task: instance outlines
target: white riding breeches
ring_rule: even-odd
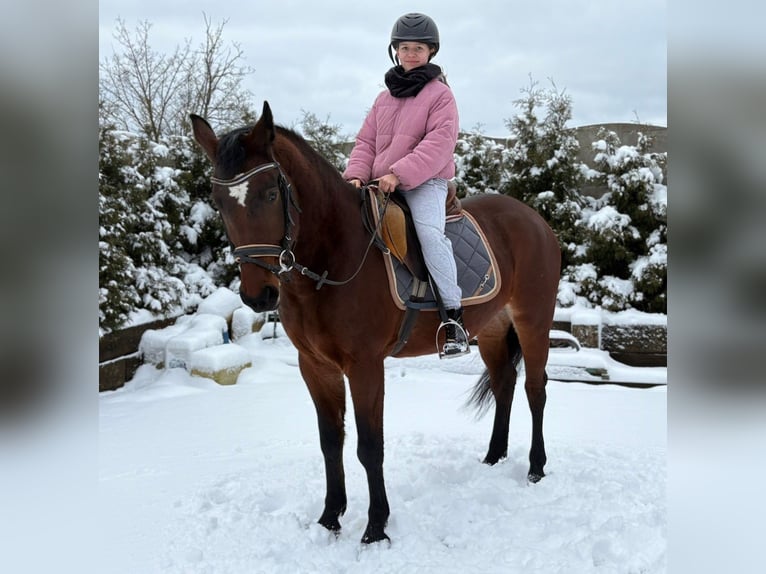
[[[417,187],[402,193],[410,209],[426,265],[438,289],[446,309],[456,309],[460,307],[462,292],[457,283],[457,271],[451,242],[445,235],[445,227],[447,187],[447,179],[433,178]]]

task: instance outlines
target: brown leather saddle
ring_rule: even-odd
[[[375,197],[380,218],[380,234],[381,238],[392,255],[406,267],[414,277],[424,282],[428,282],[428,274],[409,208],[402,194],[398,191],[388,194],[379,191],[376,186],[369,186]],[[446,200],[446,217],[459,216],[463,209],[460,200],[456,194],[457,188],[453,181],[448,181],[448,192]]]
[[[404,347],[421,310],[437,310],[441,315],[445,313],[440,299],[430,284],[429,277],[408,205],[400,192],[384,194],[373,184],[369,184],[362,190],[363,220],[378,247],[388,255],[384,258],[389,282],[389,289],[396,305],[405,312],[400,328],[397,343],[389,355],[396,356]],[[468,213],[463,211],[454,183],[448,181],[448,193],[446,201],[446,227],[445,232],[453,243],[458,274],[458,282],[463,292],[462,306],[481,303],[493,298],[499,291],[500,281],[492,251],[478,224]]]

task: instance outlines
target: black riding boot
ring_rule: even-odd
[[[468,331],[463,327],[462,314],[462,308],[446,310],[448,320],[444,325],[446,337],[442,356],[450,358],[466,354],[470,352],[468,341]]]

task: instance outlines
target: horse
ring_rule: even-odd
[[[347,503],[343,457],[346,398],[344,374],[348,381],[358,434],[357,455],[366,472],[369,492],[368,522],[361,540],[364,544],[390,540],[385,531],[390,512],[384,480],[384,360],[395,349],[403,311],[396,307],[388,290],[383,251],[371,248],[371,234],[360,218],[361,193],[295,131],[276,125],[267,100],[256,124],[236,129],[218,137],[206,119],[191,113],[193,136],[213,166],[211,198],[224,223],[226,233],[240,267],[240,295],[244,303],[259,313],[277,309],[285,332],[298,351],[300,372],[315,406],[326,481],[326,494],[319,524],[338,535]],[[493,249],[499,271],[500,289],[495,297],[464,309],[464,324],[476,343],[485,368],[468,401],[481,410],[495,401],[494,423],[484,463],[493,465],[507,456],[510,415],[519,361],[523,358],[526,372],[525,389],[533,423],[527,480],[533,483],[543,478],[546,459],[543,431],[547,376],[545,371],[559,279],[561,253],[557,238],[543,218],[532,208],[514,198],[499,194],[483,194],[464,199],[461,206],[479,223]],[[438,313],[420,312],[406,345],[394,356],[409,357],[435,353],[434,338],[440,324]]]

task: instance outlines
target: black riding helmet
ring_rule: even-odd
[[[399,18],[394,24],[391,35],[391,41],[388,48],[390,58],[394,64],[399,64],[398,59],[395,55],[395,51],[400,41],[411,41],[424,43],[434,48],[434,52],[429,57],[429,61],[439,51],[439,34],[438,29],[435,23],[429,16],[419,13],[407,13]]]

